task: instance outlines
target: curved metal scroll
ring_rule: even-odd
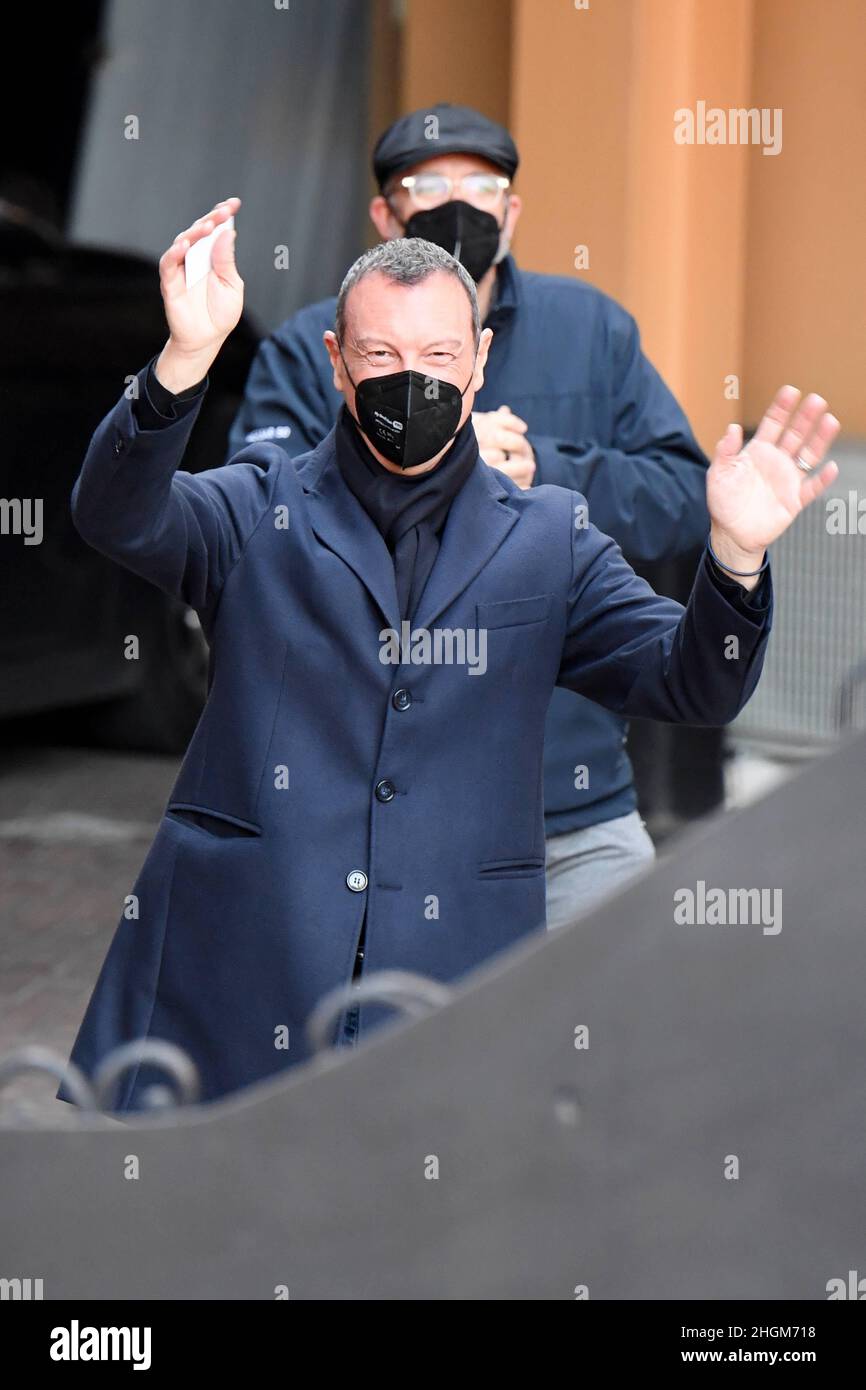
[[[338,987],[322,997],[308,1018],[306,1024],[306,1036],[313,1050],[318,1053],[332,1044],[331,1031],[340,1014],[353,1005],[374,1003],[389,1005],[412,1017],[421,1017],[446,1004],[453,998],[452,991],[437,981],[411,972],[394,970],[376,972],[362,978],[359,983]]]
[[[74,1104],[84,1111],[94,1111],[98,1109],[98,1102],[88,1080],[77,1066],[50,1048],[38,1045],[26,1045],[4,1055],[0,1060],[0,1089],[13,1079],[27,1072],[44,1072],[64,1084]]]
[[[185,1051],[173,1043],[155,1038],[135,1039],[116,1048],[104,1058],[93,1077],[93,1085],[97,1100],[102,1109],[108,1110],[115,1099],[118,1083],[130,1067],[145,1064],[158,1067],[167,1073],[174,1084],[174,1094],[168,1086],[150,1086],[143,1096],[143,1108],[150,1110],[165,1109],[178,1105],[194,1104],[198,1101],[201,1087],[198,1069]]]

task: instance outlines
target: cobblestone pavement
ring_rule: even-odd
[[[0,773],[0,1057],[24,1044],[49,1046],[67,1059],[121,911],[122,903],[144,859],[177,772],[177,759],[144,755],[118,754],[83,748],[31,747],[3,751]],[[10,1081],[0,1092],[0,1124],[25,1121],[68,1124],[74,1117],[73,1108],[55,1099],[56,1083],[50,1077],[34,1075]]]

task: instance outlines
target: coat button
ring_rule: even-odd
[[[386,779],[384,779],[376,785],[375,792],[377,799],[381,802],[388,802],[393,799],[396,793],[393,783]]]
[[[124,447],[124,440],[120,437],[116,437],[114,441],[114,451],[115,455],[119,455],[122,451]]]
[[[366,874],[360,870],[354,870],[347,875],[346,882],[350,890],[354,892],[360,892],[365,890],[368,885],[368,879]]]
[[[403,711],[409,708],[412,703],[412,698],[408,690],[400,688],[392,695],[392,704],[395,709],[399,711]]]

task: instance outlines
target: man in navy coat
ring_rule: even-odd
[[[211,645],[210,692],[156,836],[125,907],[71,1057],[90,1076],[110,1048],[139,1037],[163,1038],[184,1048],[199,1068],[206,1102],[297,1063],[308,1055],[302,1026],[319,998],[364,970],[405,969],[451,982],[545,922],[542,761],[545,714],[555,686],[576,690],[620,714],[717,725],[734,718],[758,680],[771,620],[772,598],[766,548],[837,474],[834,463],[817,470],[838,427],[822,399],[783,387],[745,451],[736,425],[720,441],[707,479],[711,532],[688,606],[656,596],[591,520],[581,494],[555,485],[524,490],[480,460],[470,417],[492,335],[481,327],[473,282],[459,262],[422,238],[384,243],[361,257],[346,277],[326,346],[345,408],[323,443],[298,462],[271,442],[249,445],[227,466],[192,475],[178,470],[212,362],[240,317],[244,289],[234,261],[234,231],[218,235],[208,276],[186,289],[185,252],[240,207],[233,197],[177,237],[159,263],[170,337],[95,432],[71,498],[74,523],[90,544],[195,608]],[[128,1075],[114,1106],[119,1111],[141,1109],[154,1074],[142,1065]],[[357,1037],[384,1013],[365,1004],[351,1023]]]

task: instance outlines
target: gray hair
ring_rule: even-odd
[[[362,254],[348,270],[338,293],[335,317],[335,333],[339,342],[343,343],[346,324],[346,302],[349,292],[366,276],[376,271],[395,283],[412,286],[422,282],[434,273],[443,271],[456,277],[465,289],[471,305],[474,344],[476,351],[480,340],[481,326],[475,283],[462,264],[441,247],[422,238],[410,237],[385,241]]]

